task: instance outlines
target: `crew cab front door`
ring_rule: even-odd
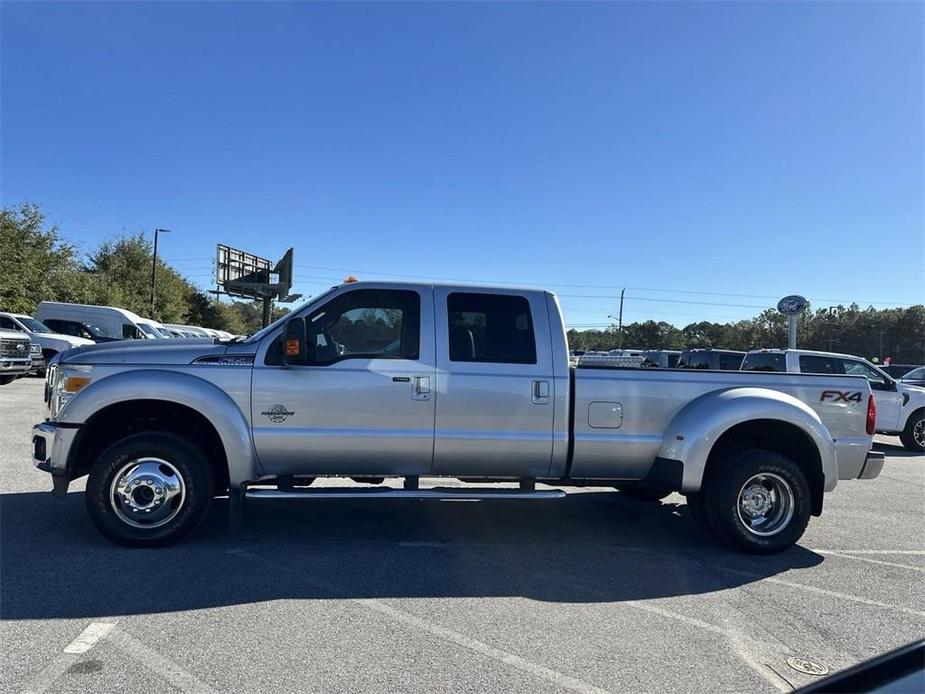
[[[341,291],[305,316],[308,357],[306,365],[281,365],[281,334],[257,355],[252,384],[252,415],[254,444],[263,469],[269,474],[396,475],[427,475],[431,470],[433,455],[435,369],[432,290],[427,287],[403,289],[365,288]]]

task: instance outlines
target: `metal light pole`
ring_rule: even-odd
[[[155,319],[155,283],[156,273],[157,253],[158,237],[159,233],[170,233],[171,230],[154,228],[154,240],[153,255],[151,279],[151,295],[150,299],[151,303],[151,319]]]

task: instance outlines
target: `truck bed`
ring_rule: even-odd
[[[572,453],[565,472],[568,477],[603,479],[611,478],[640,479],[647,477],[666,441],[685,434],[673,422],[681,411],[707,396],[741,397],[743,406],[749,393],[774,391],[790,402],[797,401],[817,416],[836,440],[839,450],[839,477],[845,479],[856,477],[869,447],[869,438],[865,430],[869,385],[863,377],[780,373],[681,369],[646,369],[583,365],[571,370],[571,398],[573,410]],[[763,417],[754,407],[739,407],[736,411],[742,421]],[[726,414],[725,426],[731,425]],[[704,407],[705,417],[711,408]]]

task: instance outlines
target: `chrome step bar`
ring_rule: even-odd
[[[249,499],[409,499],[464,500],[548,500],[564,498],[567,494],[561,489],[539,490],[473,488],[442,487],[410,490],[394,488],[339,488],[335,487],[278,489],[257,487],[247,487],[244,492],[244,496]]]

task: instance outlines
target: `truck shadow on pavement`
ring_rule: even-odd
[[[563,500],[546,502],[498,501],[477,503],[401,501],[248,502],[246,532],[234,535],[227,528],[227,500],[218,498],[202,527],[184,542],[169,548],[139,550],[116,547],[99,535],[84,512],[83,492],[72,492],[62,501],[43,492],[0,495],[0,537],[2,544],[0,617],[4,619],[86,618],[202,609],[279,599],[324,599],[440,597],[521,597],[544,601],[583,603],[625,601],[710,593],[758,581],[785,571],[818,565],[824,557],[798,546],[775,556],[751,556],[746,559],[700,533],[689,519],[682,497],[673,495],[661,503],[641,503],[612,492],[572,493]]]
[[[872,450],[879,451],[884,453],[891,458],[897,457],[901,458],[912,457],[916,457],[925,458],[925,453],[913,451],[907,449],[901,445],[899,445],[875,441],[872,446]]]

